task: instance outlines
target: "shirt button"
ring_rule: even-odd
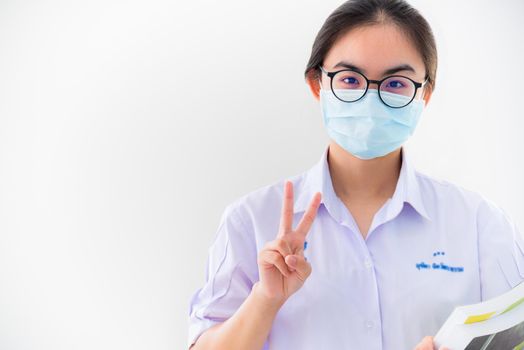
[[[373,328],[374,324],[372,321],[367,321],[366,324],[366,328],[369,329]]]
[[[367,257],[364,261],[364,264],[366,268],[371,268],[373,265],[372,261],[368,258]]]

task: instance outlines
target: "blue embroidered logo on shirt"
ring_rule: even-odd
[[[421,262],[416,264],[416,266],[418,270],[425,269],[444,270],[452,272],[463,272],[465,268],[461,266],[457,267],[450,266],[442,262],[438,263],[432,262],[434,263],[428,264],[424,262]],[[438,251],[433,253],[433,257],[440,256],[444,256],[446,252],[440,251]]]

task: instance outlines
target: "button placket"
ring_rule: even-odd
[[[364,262],[364,266],[368,269],[372,268],[373,267],[373,263],[370,258],[365,258]]]

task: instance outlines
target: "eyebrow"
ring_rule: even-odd
[[[416,73],[414,69],[414,68],[407,64],[401,64],[401,65],[393,67],[388,69],[383,72],[383,76],[392,74],[396,73],[400,71],[410,71],[414,73]],[[352,64],[342,61],[338,63],[332,68],[342,67],[354,70],[364,74],[365,72],[364,70]]]

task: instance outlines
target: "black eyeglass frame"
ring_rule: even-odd
[[[425,85],[429,79],[427,75],[423,83],[417,82],[410,78],[405,76],[396,74],[394,75],[387,76],[380,80],[373,80],[369,79],[362,73],[353,69],[342,69],[337,71],[331,72],[327,72],[322,66],[318,66],[322,72],[324,72],[330,79],[330,88],[334,96],[338,99],[343,102],[349,103],[356,102],[363,98],[366,94],[369,88],[370,83],[377,83],[377,90],[380,100],[387,106],[391,108],[403,108],[409,105],[413,100],[416,95],[418,89]],[[339,98],[333,90],[333,77],[338,73],[343,71],[348,71],[355,72],[363,76],[366,81],[366,89],[362,96],[356,100],[352,101],[346,101]],[[400,77],[405,78],[409,80],[414,84],[415,88],[413,95],[409,102],[402,106],[392,106],[386,103],[382,98],[380,91],[380,87],[383,82],[392,77]]]

